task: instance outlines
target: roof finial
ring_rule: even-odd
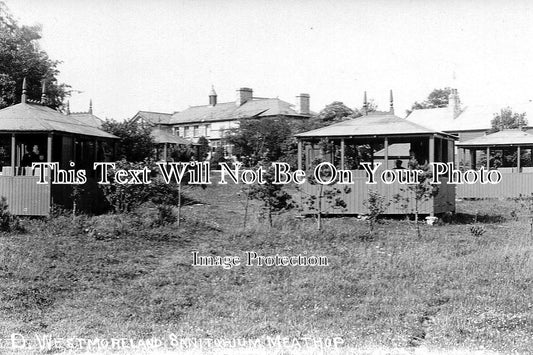
[[[367,115],[368,115],[368,108],[367,97],[367,93],[368,92],[364,91],[364,106],[363,104],[364,114]]]
[[[41,103],[42,105],[46,105],[47,101],[46,88],[46,79],[43,79],[42,82],[42,88]]]
[[[92,104],[92,99],[90,99],[89,106],[89,108],[88,113],[91,114],[93,113]]]
[[[391,88],[390,93],[390,114],[393,114],[394,116],[394,107],[393,92]]]
[[[26,103],[27,99],[27,88],[26,77],[23,78],[22,89],[21,102],[24,103]]]

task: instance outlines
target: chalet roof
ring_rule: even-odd
[[[164,130],[157,128],[156,128],[152,130],[151,134],[154,139],[155,142],[161,144],[165,143],[183,145],[191,145],[191,142],[183,138],[173,135],[170,133]]]
[[[451,135],[426,127],[391,114],[368,114],[370,115],[347,120],[336,124],[310,131],[297,134],[294,136],[301,137],[356,137],[389,136],[404,136],[423,135],[438,134],[442,136],[449,136]]]
[[[86,112],[74,112],[76,113],[71,113],[67,116],[78,120],[82,123],[86,124],[90,126],[95,127],[100,129],[101,128],[103,124],[103,120],[96,116],[90,113]]]
[[[164,124],[168,124],[172,116],[172,114],[168,113],[157,112],[147,111],[138,111],[138,113],[133,117],[141,117],[153,124],[155,125],[160,123]]]
[[[491,134],[474,138],[470,140],[462,142],[455,144],[459,147],[470,147],[505,146],[533,146],[533,135],[529,133],[516,129],[505,129],[492,134]]]
[[[70,117],[50,108],[39,104],[21,103],[0,110],[0,131],[15,132],[62,132],[90,136],[106,138],[117,138],[116,136],[82,122],[75,118]]]
[[[449,132],[453,132],[479,130],[489,130],[491,127],[491,122],[495,115],[500,113],[501,109],[509,106],[514,112],[519,113],[526,112],[526,118],[533,118],[533,102],[525,102],[506,105],[499,104],[466,106],[455,119],[453,116],[453,111],[450,107],[427,109],[414,110],[406,119],[412,122],[416,123],[442,131]]]
[[[250,100],[238,107],[235,102],[219,103],[214,106],[206,105],[189,107],[188,109],[173,114],[169,124],[194,123],[198,123],[216,121],[231,120],[244,118],[276,116],[280,115],[307,118],[311,115],[303,115],[299,114],[293,109],[291,104],[277,98],[269,98],[265,99],[256,99]]]

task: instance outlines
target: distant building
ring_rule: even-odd
[[[171,114],[142,111],[138,112],[132,119],[141,121],[147,124],[169,130],[173,134],[195,143],[203,136],[208,139],[212,148],[224,147],[227,155],[232,155],[232,147],[224,140],[232,129],[238,128],[240,119],[260,118],[308,119],[312,114],[310,107],[310,94],[301,94],[297,96],[295,106],[278,98],[266,98],[254,97],[252,88],[241,88],[237,90],[236,101],[219,103],[213,87],[208,96],[208,105],[192,106],[182,111]]]

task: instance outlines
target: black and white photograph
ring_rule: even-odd
[[[490,355],[533,354],[533,3],[525,0],[375,0],[152,0],[0,0],[0,355],[53,354],[233,354]]]

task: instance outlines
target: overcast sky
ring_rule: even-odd
[[[456,86],[465,105],[489,103],[511,104],[533,100],[533,5],[527,1],[327,1],[323,0],[281,1],[228,0],[224,1],[136,0],[91,1],[71,0],[5,0],[11,12],[23,24],[41,23],[43,27],[41,45],[51,58],[62,60],[60,80],[83,92],[70,98],[72,112],[86,110],[91,97],[96,115],[121,120],[131,117],[139,110],[170,112],[183,110],[189,106],[207,104],[211,84],[216,88],[219,102],[233,101],[238,87],[251,87],[258,97],[278,97],[294,104],[296,94],[310,93],[312,110],[319,111],[331,101],[341,101],[353,108],[361,106],[364,89],[381,109],[388,109],[388,90],[393,88],[397,114],[403,117],[405,111],[415,100],[422,101],[435,87]]]

